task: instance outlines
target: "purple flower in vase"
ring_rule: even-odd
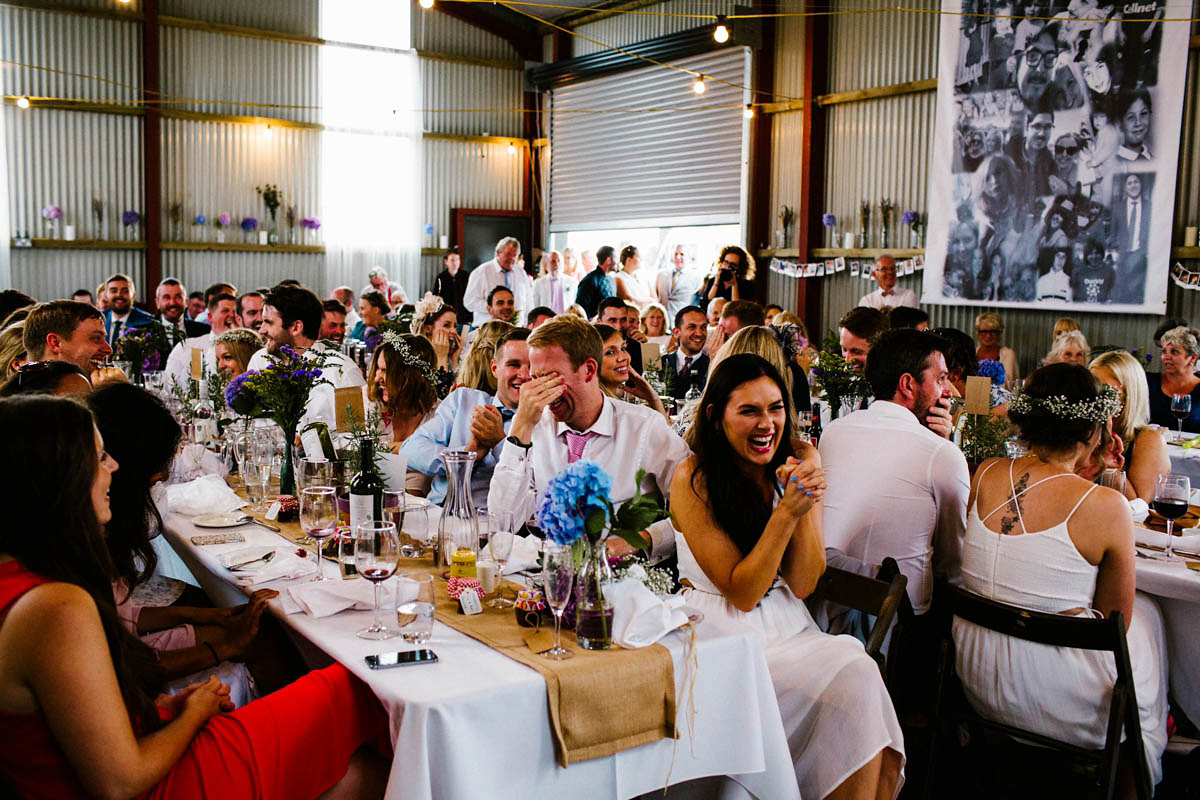
[[[902,214],[901,221],[903,225],[910,226],[917,222],[918,218],[917,213],[912,210],[907,210]]]
[[[218,228],[222,228],[229,227],[232,222],[231,216],[226,212],[222,212],[217,216],[216,223]]]
[[[252,217],[245,217],[241,222],[241,228],[246,232],[250,232],[256,230],[258,227],[258,220]]]
[[[42,209],[41,213],[44,218],[49,221],[54,221],[60,219],[62,216],[62,212],[60,207],[54,204],[50,204]]]
[[[304,228],[315,231],[321,227],[321,223],[319,219],[314,217],[304,217],[301,222],[301,226]]]
[[[824,227],[830,228],[836,226],[836,218],[834,214],[827,212],[822,215],[822,223]]]
[[[162,367],[162,357],[158,350],[154,350],[143,360],[142,369],[142,373],[159,371]]]
[[[122,224],[129,227],[136,225],[140,222],[140,215],[137,211],[127,210],[122,213]]]

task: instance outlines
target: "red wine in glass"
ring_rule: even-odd
[[[1183,421],[1191,414],[1191,398],[1190,394],[1173,394],[1171,401],[1171,411],[1177,417],[1178,423],[1178,438],[1183,439],[1182,428]]]
[[[1187,513],[1189,506],[1187,502],[1179,500],[1169,499],[1157,499],[1152,502],[1152,507],[1155,512],[1166,518],[1174,520],[1179,518]]]
[[[390,570],[382,567],[372,567],[361,571],[360,574],[365,578],[371,581],[382,581],[387,579],[393,574],[394,570]]]
[[[1151,505],[1153,509],[1167,519],[1165,557],[1169,560],[1173,558],[1173,533],[1174,521],[1188,512],[1191,493],[1191,485],[1188,476],[1172,474],[1159,476],[1156,482],[1154,496]]]

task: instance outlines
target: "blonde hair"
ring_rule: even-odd
[[[717,365],[730,356],[746,353],[757,355],[765,359],[773,366],[783,379],[787,389],[787,395],[784,399],[793,428],[796,423],[794,406],[792,400],[792,373],[776,333],[768,326],[747,326],[736,331],[732,337],[724,343],[710,361],[708,375],[711,377]]]
[[[13,365],[15,360],[22,357],[27,353],[23,338],[25,324],[24,321],[19,321],[0,331],[0,382],[15,374],[18,370]]]
[[[1171,344],[1178,346],[1194,357],[1200,355],[1200,331],[1186,326],[1180,326],[1169,330],[1160,337],[1160,347]]]
[[[1090,362],[1089,369],[1094,372],[1100,369],[1107,370],[1121,386],[1122,407],[1114,421],[1113,432],[1118,435],[1127,443],[1131,442],[1138,431],[1148,425],[1150,420],[1149,393],[1145,372],[1137,359],[1127,352],[1119,350],[1103,353]]]
[[[225,346],[233,357],[237,361],[242,372],[247,370],[249,361],[255,352],[262,347],[262,337],[250,328],[235,328],[218,335],[214,340],[214,345],[221,344]]]
[[[1085,361],[1090,355],[1090,347],[1084,335],[1078,330],[1069,330],[1059,334],[1046,358],[1045,364],[1058,363],[1062,361],[1063,354],[1068,347],[1073,344],[1082,350]]]
[[[994,312],[984,312],[977,315],[975,322],[976,329],[980,328],[985,322],[991,322],[1002,333],[1004,328],[1002,320],[999,314]]]
[[[572,315],[582,320],[587,321],[586,311],[579,304],[572,304],[568,309],[567,307],[565,314]]]
[[[789,311],[780,311],[772,320],[770,324],[774,327],[778,328],[784,325],[790,324],[798,327],[802,336],[807,340],[809,337],[806,326],[798,315]]]
[[[651,302],[644,307],[639,314],[640,326],[642,332],[649,335],[646,327],[645,320],[650,313],[657,311],[662,314],[664,321],[664,331],[669,332],[673,326],[667,318],[667,313],[665,308],[659,303],[655,302]]]
[[[481,326],[476,332],[469,350],[460,367],[457,379],[458,385],[494,394],[497,388],[495,376],[491,372],[491,362],[495,354],[497,340],[516,327],[501,320],[492,320]]]
[[[1056,341],[1063,333],[1080,330],[1078,323],[1074,318],[1068,317],[1064,317],[1057,320],[1053,329],[1053,337]]]

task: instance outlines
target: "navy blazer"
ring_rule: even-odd
[[[662,356],[662,362],[666,372],[665,381],[669,395],[676,399],[682,399],[690,387],[691,382],[688,376],[681,376],[678,372],[680,363],[679,359],[681,351],[677,351]],[[702,354],[692,360],[690,369],[697,374],[698,382],[698,387],[702,392],[706,383],[709,361],[707,354]]]
[[[155,321],[155,317],[133,305],[128,317],[125,321],[124,328],[143,326],[151,322]],[[106,337],[111,339],[112,313],[111,309],[104,311],[104,321]]]

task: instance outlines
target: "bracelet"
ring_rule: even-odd
[[[216,653],[215,649],[210,642],[206,642],[201,643],[207,648],[213,657],[214,661],[214,667],[220,664],[220,660]]]

